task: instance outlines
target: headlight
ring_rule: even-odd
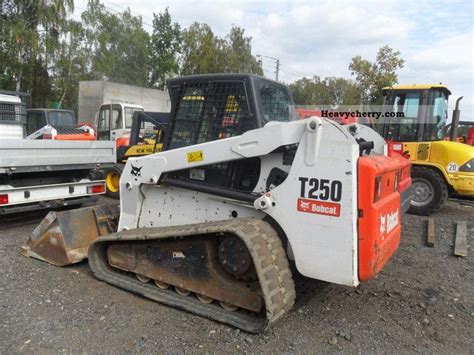
[[[459,168],[459,171],[468,172],[474,172],[474,158],[472,159],[463,165]]]

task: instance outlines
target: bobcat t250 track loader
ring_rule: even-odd
[[[293,121],[291,94],[284,85],[251,75],[209,75],[180,78],[170,83],[170,93],[173,104],[163,152],[136,158],[129,158],[120,180],[120,215],[118,228],[113,227],[108,216],[93,211],[87,215],[85,224],[97,227],[87,241],[89,266],[98,279],[156,301],[253,332],[263,330],[283,316],[293,305],[296,295],[289,263],[294,263],[298,272],[311,278],[354,287],[376,275],[397,249],[400,240],[402,212],[398,187],[401,179],[401,161],[388,157],[384,139],[370,128],[356,124],[345,126],[317,117]],[[69,240],[77,241],[78,231],[72,227],[75,217],[68,212],[68,218],[51,219],[37,229],[35,237],[28,242],[46,245],[53,234],[67,247]],[[44,260],[55,263],[50,253]]]

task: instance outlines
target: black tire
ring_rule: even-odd
[[[418,166],[414,166],[412,170],[412,189],[413,197],[408,212],[412,214],[428,216],[439,210],[448,197],[448,187],[442,175],[437,171],[430,168]]]
[[[119,187],[115,181],[116,181],[116,177],[120,178],[124,168],[124,164],[115,164],[112,168],[108,169],[105,173],[106,187],[106,194],[107,196],[115,199],[119,199],[120,197],[120,191]]]

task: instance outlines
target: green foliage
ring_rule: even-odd
[[[238,27],[234,26],[225,38],[216,37],[208,25],[195,22],[188,28],[183,31],[183,48],[181,62],[181,75],[209,73],[253,73],[262,75],[263,73],[255,57],[251,52],[251,37],[245,37],[244,30]]]
[[[356,84],[352,81],[344,78],[332,77],[322,79],[316,75],[310,79],[305,77],[296,81],[290,85],[296,105],[312,105],[317,106],[322,109],[343,105],[353,105],[359,103],[361,92]]]
[[[86,36],[87,40],[91,45],[91,76],[100,80],[108,80],[135,85],[144,86],[148,85],[148,73],[147,69],[149,53],[149,49],[148,45],[150,38],[147,32],[143,29],[141,17],[134,17],[128,9],[118,15],[109,13],[101,3],[97,0],[89,0],[87,11],[82,14],[82,18],[86,28]]]
[[[362,91],[364,103],[373,104],[380,104],[382,100],[382,96],[381,91],[383,87],[393,85],[398,82],[398,77],[396,73],[396,70],[404,67],[404,61],[400,56],[400,52],[393,49],[386,45],[380,48],[377,54],[375,63],[358,56],[352,58],[349,68],[351,71],[351,75],[355,75],[357,84],[358,84]]]
[[[240,72],[247,73],[252,73],[260,75],[264,75],[262,69],[255,56],[252,55],[251,40],[253,38],[244,36],[245,30],[237,26],[233,26],[230,31],[230,32],[226,38],[224,49],[227,54],[226,57],[227,61],[226,72],[232,72],[236,73]]]
[[[153,13],[153,31],[149,45],[150,59],[150,86],[154,88],[165,89],[166,83],[166,79],[177,74],[179,70],[178,56],[181,51],[182,43],[182,37],[180,25],[172,20],[167,7],[164,12],[157,15]]]
[[[0,13],[2,26],[0,28],[0,87],[4,89],[28,91],[32,93],[32,99],[30,103],[33,107],[43,105],[47,102],[51,87],[50,68],[54,67],[56,55],[60,45],[60,41],[68,22],[67,17],[68,12],[73,10],[73,0],[36,1],[24,0],[4,0],[0,2],[1,9]]]

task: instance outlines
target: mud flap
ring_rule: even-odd
[[[51,211],[34,230],[31,235],[21,247],[21,253],[23,256],[35,258],[57,266],[62,266],[77,263],[87,258],[89,244],[98,237],[102,236],[115,232],[120,210],[117,204],[104,205],[89,207],[66,211],[57,212]]]

